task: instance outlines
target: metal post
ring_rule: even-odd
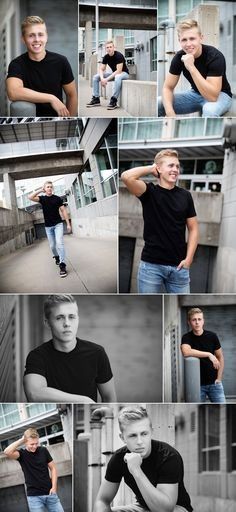
[[[200,362],[198,358],[192,357],[185,357],[184,360],[184,380],[185,398],[185,402],[192,403],[200,403]]]
[[[102,458],[101,447],[101,441],[102,421],[100,420],[93,419],[90,421],[91,429],[91,443],[92,463],[88,465],[92,467],[92,503],[94,503],[99,489],[101,484],[101,473],[102,461],[101,456]]]
[[[96,41],[96,54],[98,54],[99,44],[99,5],[98,0],[96,0],[95,15],[95,23]]]

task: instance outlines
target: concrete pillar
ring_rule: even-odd
[[[90,58],[92,54],[93,33],[92,32],[92,21],[86,21],[85,28],[85,78],[88,79],[89,79],[89,64]]]
[[[174,413],[175,405],[173,404],[147,404],[147,411],[152,421],[153,431],[153,438],[162,441],[166,442],[173,446],[175,443],[175,417]]]
[[[17,202],[15,185],[15,181],[11,176],[10,174],[4,172],[3,176],[4,188],[6,205],[9,209],[13,210],[18,207],[17,206]]]
[[[114,41],[115,49],[120,52],[124,55],[125,53],[125,40],[124,36],[120,35],[116,35],[118,36],[115,36]]]
[[[102,464],[101,455],[102,457],[101,448],[101,441],[102,421],[93,419],[90,423],[91,427],[91,445],[92,461],[90,465],[92,468],[92,503],[94,503],[99,489],[101,484],[101,470]]]
[[[107,408],[107,410],[105,414],[105,418],[106,438],[106,450],[107,451],[103,452],[106,456],[106,465],[107,465],[113,453],[113,426],[114,416],[113,411],[111,408]]]
[[[199,23],[204,38],[203,43],[211,45],[217,48],[219,47],[219,7],[215,5],[208,5],[198,4],[192,11],[188,13],[187,18],[191,18],[195,20]]]
[[[200,403],[200,362],[198,358],[192,357],[188,357],[184,359],[185,393],[185,402],[196,403]]]
[[[98,71],[98,55],[96,54],[92,54],[90,57],[89,61],[88,72],[88,77],[91,88],[93,85],[93,77]]]

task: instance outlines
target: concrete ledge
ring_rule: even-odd
[[[146,81],[124,80],[122,84],[122,91],[121,95],[120,102],[121,107],[125,110],[131,115],[135,117],[156,117],[157,113],[157,86],[156,82]]]

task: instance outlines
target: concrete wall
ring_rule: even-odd
[[[232,150],[226,150],[224,164],[224,171],[223,176],[222,191],[224,195],[224,200],[219,239],[219,243],[213,276],[213,292],[222,293],[231,293],[236,292],[236,268],[235,264],[236,258],[236,178],[236,153]]]
[[[18,217],[19,223],[17,226],[15,223],[15,213],[11,210],[0,208],[0,255],[8,254],[12,252],[33,242],[35,235],[33,221],[32,217],[29,213],[22,210],[18,210]]]
[[[136,117],[155,117],[157,113],[156,111],[157,109],[157,87],[156,82],[132,80],[125,80],[122,85],[122,89],[120,103],[123,109],[130,115]]]
[[[134,51],[134,57],[135,63],[137,67],[137,72],[136,79],[143,81],[145,80],[156,81],[157,77],[157,71],[151,71],[151,63],[150,56],[151,44],[150,40],[157,36],[156,31],[135,31],[134,34],[135,42],[135,46],[138,41],[144,45],[143,50],[139,51]]]

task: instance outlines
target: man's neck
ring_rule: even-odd
[[[203,334],[204,330],[202,329],[201,331],[197,331],[193,330],[192,331],[195,336],[201,336]]]
[[[28,53],[29,59],[35,61],[39,62],[43,60],[44,59],[46,55],[46,51],[45,50],[41,53],[37,54],[33,54],[29,52]]]
[[[54,348],[58,351],[68,353],[75,349],[77,343],[77,339],[75,338],[71,341],[64,343],[60,341],[56,338],[53,338],[52,340]]]
[[[176,184],[174,183],[175,184],[164,182],[166,181],[161,181],[160,179],[159,185],[162,189],[163,188],[170,190],[174,188],[175,188]]]

